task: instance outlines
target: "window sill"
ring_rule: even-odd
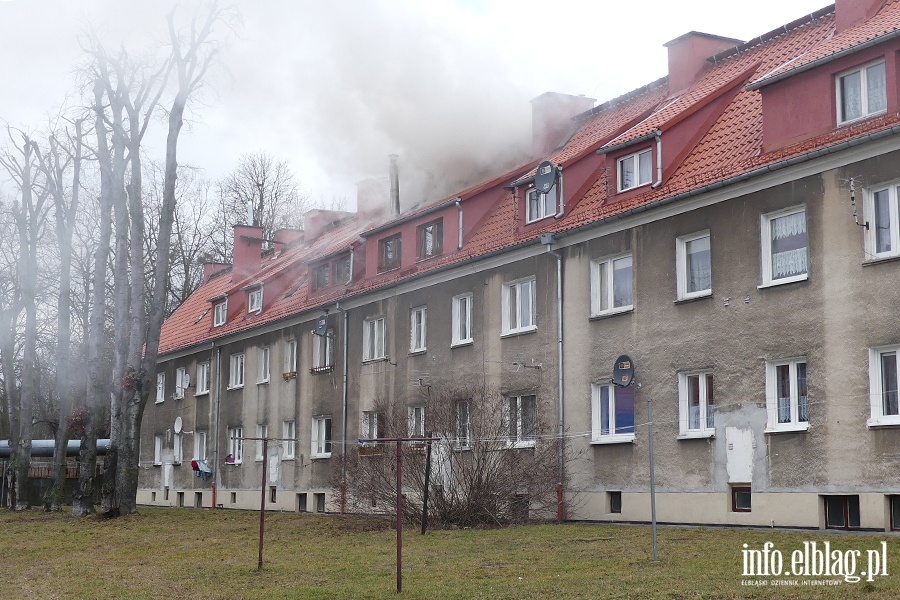
[[[715,438],[715,433],[711,431],[709,432],[696,432],[692,433],[680,434],[675,438],[678,440],[706,439]]]
[[[173,399],[176,400],[183,400],[184,398],[183,394],[182,396],[174,396]]]
[[[765,434],[800,433],[804,433],[808,431],[809,427],[809,423],[802,423],[795,425],[782,425],[775,428],[766,428],[764,431]]]
[[[330,373],[334,371],[334,365],[327,365],[323,366],[314,367],[310,368],[309,373],[313,375],[325,373]]]
[[[409,357],[416,356],[424,355],[427,353],[427,349],[423,348],[424,349],[415,350],[411,350],[408,354]]]
[[[240,466],[242,463],[242,461],[235,461],[233,462],[229,462],[231,463],[226,462],[226,465],[233,466]]]
[[[841,122],[837,122],[836,129],[838,129],[859,123],[868,119],[884,115],[887,111],[885,110],[871,113],[853,119]]]
[[[381,362],[385,362],[389,360],[389,357],[385,356],[381,357],[365,359],[362,362],[363,365],[372,363]]]
[[[294,461],[295,459],[295,455],[290,455],[292,456],[286,456],[281,459],[283,461]]]
[[[378,267],[376,272],[379,274],[387,273],[392,271],[399,270],[401,266],[399,263],[395,265]]]
[[[474,339],[469,339],[465,340],[462,340],[451,344],[451,349],[456,348],[465,347],[474,345]]]
[[[242,385],[238,385],[240,386],[230,386],[226,387],[226,391],[236,390],[241,389],[245,386]]]
[[[208,389],[207,391],[199,392],[195,393],[194,395],[195,399],[197,397],[210,395]]]
[[[327,453],[323,454],[315,454],[310,456],[310,459],[313,460],[327,459],[331,457],[331,453]]]
[[[900,427],[900,418],[894,416],[886,417],[882,416],[868,419],[866,424],[868,429],[889,428]]]
[[[155,402],[155,404],[161,404],[165,401],[163,400],[161,400],[157,399]]]
[[[525,219],[525,225],[528,226],[553,217],[555,216],[555,213],[551,213],[531,220]]]
[[[712,290],[707,290],[709,291],[695,293],[694,295],[687,296],[679,298],[674,301],[674,304],[684,304],[712,297]]]
[[[419,256],[416,258],[416,262],[419,263],[431,260],[443,256],[442,252],[426,256]]]
[[[634,305],[629,305],[625,307],[620,307],[615,309],[602,312],[590,315],[589,320],[593,321],[598,320],[602,320],[607,318],[614,317],[620,315],[634,312]]]
[[[808,273],[802,275],[784,278],[767,282],[756,287],[760,290],[798,282],[807,281],[809,277],[808,278]]]
[[[900,254],[893,254],[889,255],[885,255],[879,256],[875,254],[873,258],[862,261],[862,266],[865,267],[871,266],[879,264],[900,261]],[[873,256],[873,254],[867,251],[867,256]]]
[[[535,441],[521,441],[507,444],[508,449],[531,449],[535,448]]]
[[[157,467],[161,467],[162,465],[162,463],[160,462],[156,462],[152,463],[152,466]]]
[[[531,326],[533,327],[524,328],[505,332],[501,334],[501,338],[508,338],[515,337],[520,335],[532,333],[537,331],[537,326]]]
[[[645,183],[639,184],[634,185],[626,188],[621,189],[617,189],[617,194],[628,192],[638,189],[642,187],[648,186],[652,184],[652,180]]]
[[[614,436],[607,437],[603,437],[591,440],[590,445],[603,445],[618,444],[635,443],[635,437],[633,433],[632,435],[625,435],[613,437]]]
[[[266,381],[259,381],[258,380],[257,385],[267,385],[271,382],[268,380],[264,380]]]

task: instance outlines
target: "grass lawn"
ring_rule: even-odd
[[[885,534],[848,535],[766,530],[665,527],[659,528],[659,563],[650,564],[650,528],[634,526],[565,524],[529,526],[495,530],[431,531],[424,537],[413,527],[404,530],[404,597],[415,598],[805,598],[900,598],[900,538]],[[387,522],[367,518],[267,512],[264,568],[258,572],[258,513],[229,510],[163,509],[142,508],[140,515],[109,521],[33,511],[22,514],[0,511],[0,588],[3,598],[93,598],[395,598],[395,533]],[[842,577],[754,578],[767,583],[765,587],[742,586],[742,547],[760,549],[767,540],[784,555],[784,569],[791,567],[791,552],[803,548],[803,541],[830,542],[833,551],[862,550],[856,573],[866,570],[867,550],[881,548],[881,540],[887,540],[888,574],[871,582],[845,583]],[[790,580],[841,581],[837,586],[775,586],[775,582]]]

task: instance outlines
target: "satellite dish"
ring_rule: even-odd
[[[328,323],[327,322],[327,314],[318,317],[315,328],[314,333],[319,336],[325,336],[327,332]]]
[[[548,160],[543,162],[538,166],[534,181],[535,186],[540,193],[547,193],[552,188],[556,181],[556,168],[551,161]]]
[[[182,431],[182,419],[179,415],[175,420],[173,428],[176,434],[180,434]]]
[[[622,355],[616,359],[613,371],[613,377],[612,382],[616,385],[622,387],[628,386],[632,383],[634,376],[634,364],[631,358],[626,355]]]

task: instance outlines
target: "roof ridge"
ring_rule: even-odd
[[[708,61],[716,64],[734,55],[739,55],[750,49],[766,43],[784,35],[788,34],[805,25],[816,22],[820,19],[835,12],[835,5],[832,4],[807,15],[797,19],[732,48],[722,51],[706,59]]]

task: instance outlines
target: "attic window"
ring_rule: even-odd
[[[401,243],[402,239],[400,234],[385,238],[379,241],[379,256],[378,271],[388,270],[400,266],[401,262]]]
[[[886,92],[886,75],[884,59],[877,62],[868,64],[838,75],[836,79],[837,109],[837,120],[839,125],[869,116],[885,112],[887,107]]]
[[[617,168],[618,190],[619,192],[651,183],[652,165],[652,150],[649,149],[621,158],[617,162]]]
[[[422,225],[417,228],[418,248],[418,259],[424,259],[442,254],[443,236],[442,218]]]
[[[216,327],[221,326],[225,324],[227,320],[227,298],[225,301],[214,304],[214,313],[213,326]]]
[[[263,305],[263,292],[262,287],[248,292],[248,313],[257,312],[261,312]]]
[[[329,286],[330,282],[330,266],[326,263],[315,268],[313,272],[313,288],[316,290],[322,289]]]
[[[526,222],[530,223],[556,214],[557,192],[557,186],[553,185],[548,192],[544,193],[540,192],[537,188],[533,188],[528,191],[526,195]]]
[[[336,259],[332,262],[333,274],[333,280],[335,284],[344,284],[349,283],[351,275],[350,260],[350,256],[343,256]]]

